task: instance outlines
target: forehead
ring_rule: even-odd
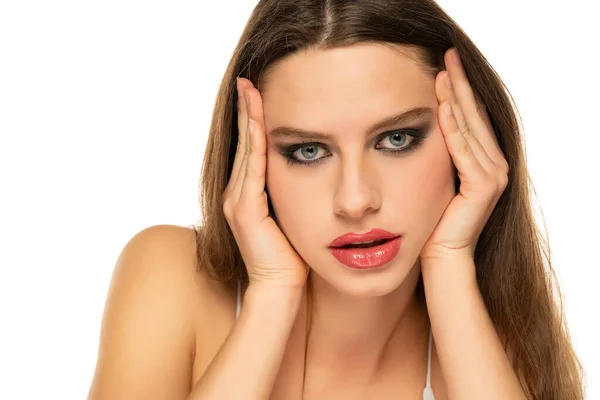
[[[419,62],[418,54],[410,48],[374,43],[363,43],[341,48],[322,50],[307,50],[294,54],[272,67],[265,76],[262,93],[267,131],[281,125],[291,125],[305,129],[326,130],[333,133],[340,131],[359,131],[379,119],[409,108],[425,106],[435,107],[436,103],[434,77],[428,75]]]

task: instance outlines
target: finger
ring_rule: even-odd
[[[241,198],[256,199],[264,195],[265,191],[266,155],[266,139],[264,129],[264,117],[263,113],[262,100],[258,91],[253,87],[247,89],[249,122],[249,141],[250,147],[247,160],[246,175],[243,184]]]
[[[495,164],[491,159],[482,145],[479,141],[474,128],[469,125],[466,120],[462,111],[461,107],[457,101],[455,94],[450,83],[450,87],[448,91],[448,100],[452,107],[453,113],[457,121],[458,129],[463,135],[463,136],[468,143],[474,155],[485,170],[492,172],[497,168]],[[450,82],[448,74],[446,76],[446,83]]]
[[[499,166],[507,162],[499,145],[483,103],[480,96],[474,94],[458,55],[456,48],[452,48],[445,53],[445,63],[451,82],[452,90],[463,113],[464,120],[494,163]]]
[[[232,174],[229,181],[232,182],[232,187],[236,186],[238,181],[244,155],[246,151],[247,135],[247,106],[245,96],[245,90],[243,78],[240,78],[237,82],[238,102],[237,100],[238,123],[238,138],[236,154],[232,170]],[[238,196],[235,197],[236,201],[239,197],[239,189],[238,192]]]
[[[239,83],[241,91],[239,104],[240,106],[240,112],[238,118],[239,144],[243,147],[248,147],[248,133],[247,129],[248,123],[248,110],[247,89],[252,86],[252,83],[248,80],[244,78],[240,78]]]
[[[249,153],[248,125],[247,121],[248,117],[248,103],[246,93],[246,88],[240,83],[241,87],[240,87],[242,95],[240,101],[240,109],[244,109],[244,114],[239,117],[241,119],[243,118],[246,122],[242,124],[237,124],[242,126],[242,129],[239,133],[239,138],[236,153],[236,159],[234,163],[237,162],[238,166],[235,173],[235,177],[232,178],[232,189],[231,197],[236,204],[239,202],[246,173],[247,165],[247,161]]]
[[[232,192],[232,198],[235,199],[236,203],[240,200],[244,182],[246,178],[247,170],[247,164],[250,150],[247,146],[241,147],[240,145],[240,153],[241,159],[239,172],[236,179]]]
[[[442,130],[446,143],[448,149],[453,161],[457,168],[459,176],[463,182],[467,178],[471,178],[473,182],[483,181],[487,174],[485,170],[476,157],[470,145],[467,141],[463,134],[459,129],[457,122],[453,114],[453,109],[450,103],[446,101],[440,107],[439,111],[442,115],[438,116],[442,124]]]

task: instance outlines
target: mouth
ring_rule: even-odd
[[[392,239],[378,239],[360,243],[352,243],[345,245],[336,247],[332,247],[335,248],[345,249],[354,248],[369,248],[378,246],[387,242]]]
[[[384,229],[378,228],[373,228],[362,233],[349,232],[335,239],[330,243],[329,247],[334,248],[372,247],[383,244],[400,236],[396,233],[392,233]]]
[[[386,265],[396,257],[401,247],[401,235],[393,238],[377,239],[367,241],[346,243],[348,244],[330,248],[331,254],[341,263],[354,269],[370,269],[382,267]]]

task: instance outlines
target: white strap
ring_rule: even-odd
[[[432,347],[432,331],[430,327],[429,334],[428,355],[427,379],[426,383],[426,387],[431,387],[431,367]]]
[[[435,398],[431,387],[427,387],[424,389],[423,396],[423,400],[435,400]]]
[[[431,367],[432,345],[432,331],[430,327],[429,335],[428,356],[427,378],[426,381],[426,386],[423,392],[423,400],[435,400],[435,399],[431,385]]]
[[[236,319],[238,318],[241,308],[241,282],[242,281],[238,280],[237,285],[237,290],[236,309]]]

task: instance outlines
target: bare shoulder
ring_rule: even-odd
[[[187,397],[197,374],[198,365],[203,363],[203,354],[212,344],[224,328],[220,324],[232,323],[222,313],[234,312],[235,291],[213,280],[197,269],[196,256],[196,235],[193,229],[172,225],[156,225],[138,232],[124,246],[115,265],[103,315],[98,359],[88,398],[98,400],[139,398],[154,399]],[[214,315],[220,316],[213,322]]]

